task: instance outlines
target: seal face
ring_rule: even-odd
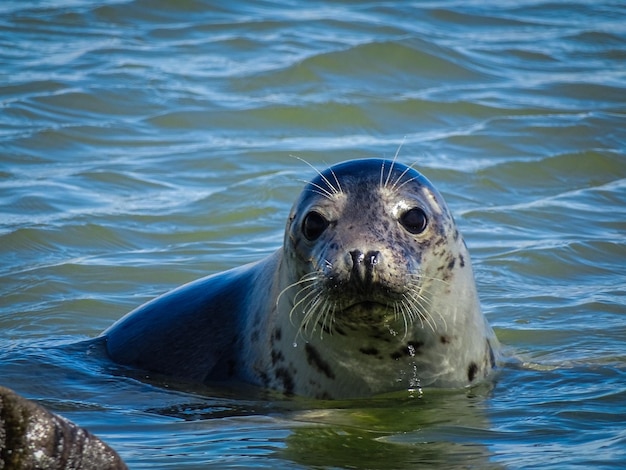
[[[424,176],[412,168],[391,160],[368,159],[343,162],[320,173],[307,184],[290,212],[282,248],[263,261],[193,282],[161,297],[130,313],[104,333],[109,354],[118,362],[198,380],[234,378],[292,393],[322,398],[347,398],[422,387],[462,387],[484,379],[496,365],[497,341],[480,310],[469,254],[442,197]]]

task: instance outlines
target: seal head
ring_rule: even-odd
[[[496,339],[480,310],[469,254],[455,223],[442,197],[427,179],[413,168],[386,160],[369,159],[350,161],[336,165],[321,173],[307,185],[293,207],[287,226],[283,251],[283,267],[295,281],[282,290],[278,300],[279,311],[288,311],[290,325],[295,325],[295,344],[303,343],[307,364],[318,371],[315,378],[306,377],[307,385],[294,374],[294,381],[314,396],[345,396],[366,395],[422,386],[455,387],[469,385],[487,376],[495,364]],[[283,331],[291,329],[283,321]]]

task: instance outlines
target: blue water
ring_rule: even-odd
[[[0,382],[90,429],[116,449],[132,468],[358,468],[362,469],[449,468],[624,468],[626,459],[626,6],[620,1],[421,2],[159,1],[2,1],[0,9]],[[80,345],[137,305],[184,282],[264,257],[280,245],[289,208],[312,170],[294,156],[321,168],[349,158],[392,157],[398,151],[400,161],[414,164],[442,191],[469,245],[484,311],[505,348],[506,358],[492,387],[446,392],[424,389],[422,399],[401,391],[395,396],[343,402],[324,402],[276,396],[249,389],[211,389],[118,369]]]

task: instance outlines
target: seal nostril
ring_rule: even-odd
[[[380,257],[380,252],[378,251],[369,251],[365,257],[365,259],[367,267],[371,269],[374,266],[379,263]]]
[[[350,252],[352,263],[353,269],[359,265],[364,261],[365,257],[365,255],[359,250],[355,250]]]

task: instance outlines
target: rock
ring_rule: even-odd
[[[89,432],[66,419],[49,411],[17,394],[8,388],[0,387],[0,470],[29,470],[33,469],[60,470],[84,470],[88,469],[117,470],[128,469],[117,453],[106,444]]]

